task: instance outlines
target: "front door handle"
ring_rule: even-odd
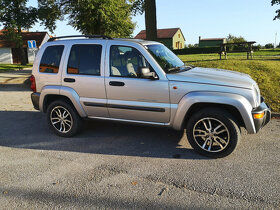
[[[64,78],[64,82],[74,83],[75,81],[75,79],[71,78]]]
[[[114,81],[110,81],[109,84],[111,86],[123,86],[126,84],[124,82]]]

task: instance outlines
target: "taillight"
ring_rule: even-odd
[[[30,80],[31,84],[30,87],[33,92],[36,92],[36,86],[35,77],[32,75],[31,74]]]

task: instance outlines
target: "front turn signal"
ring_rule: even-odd
[[[264,112],[256,114],[252,115],[254,116],[254,119],[260,119],[264,117]]]

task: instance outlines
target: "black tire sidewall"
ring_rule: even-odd
[[[56,101],[55,101],[50,104],[47,109],[47,118],[48,124],[50,128],[56,135],[64,137],[70,137],[75,135],[80,131],[81,125],[81,118],[73,107],[73,106],[64,101],[60,100]],[[60,132],[52,125],[50,117],[52,111],[54,107],[58,107],[56,106],[61,106],[68,110],[70,112],[73,122],[72,128],[66,133],[62,133]]]
[[[193,115],[188,122],[187,125],[186,131],[188,140],[192,147],[199,153],[205,156],[207,156],[213,158],[219,158],[224,157],[232,153],[238,145],[240,140],[240,129],[236,122],[236,120],[227,112],[223,110],[214,109],[208,108],[210,109],[205,109],[198,112]],[[193,136],[193,129],[195,124],[201,119],[205,118],[208,117],[214,118],[222,122],[227,128],[229,132],[230,138],[229,144],[227,145],[225,149],[219,152],[208,152],[204,150],[199,146],[197,144]]]

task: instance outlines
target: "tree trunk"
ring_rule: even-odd
[[[156,41],[157,39],[157,29],[156,12],[156,4],[155,0],[145,0],[145,16],[146,34],[146,39],[149,40]]]
[[[18,34],[21,38],[21,41],[19,43],[20,54],[21,60],[21,65],[25,65],[27,64],[26,59],[27,61],[26,56],[23,46],[23,43],[21,31],[21,29],[19,26],[18,30]]]

